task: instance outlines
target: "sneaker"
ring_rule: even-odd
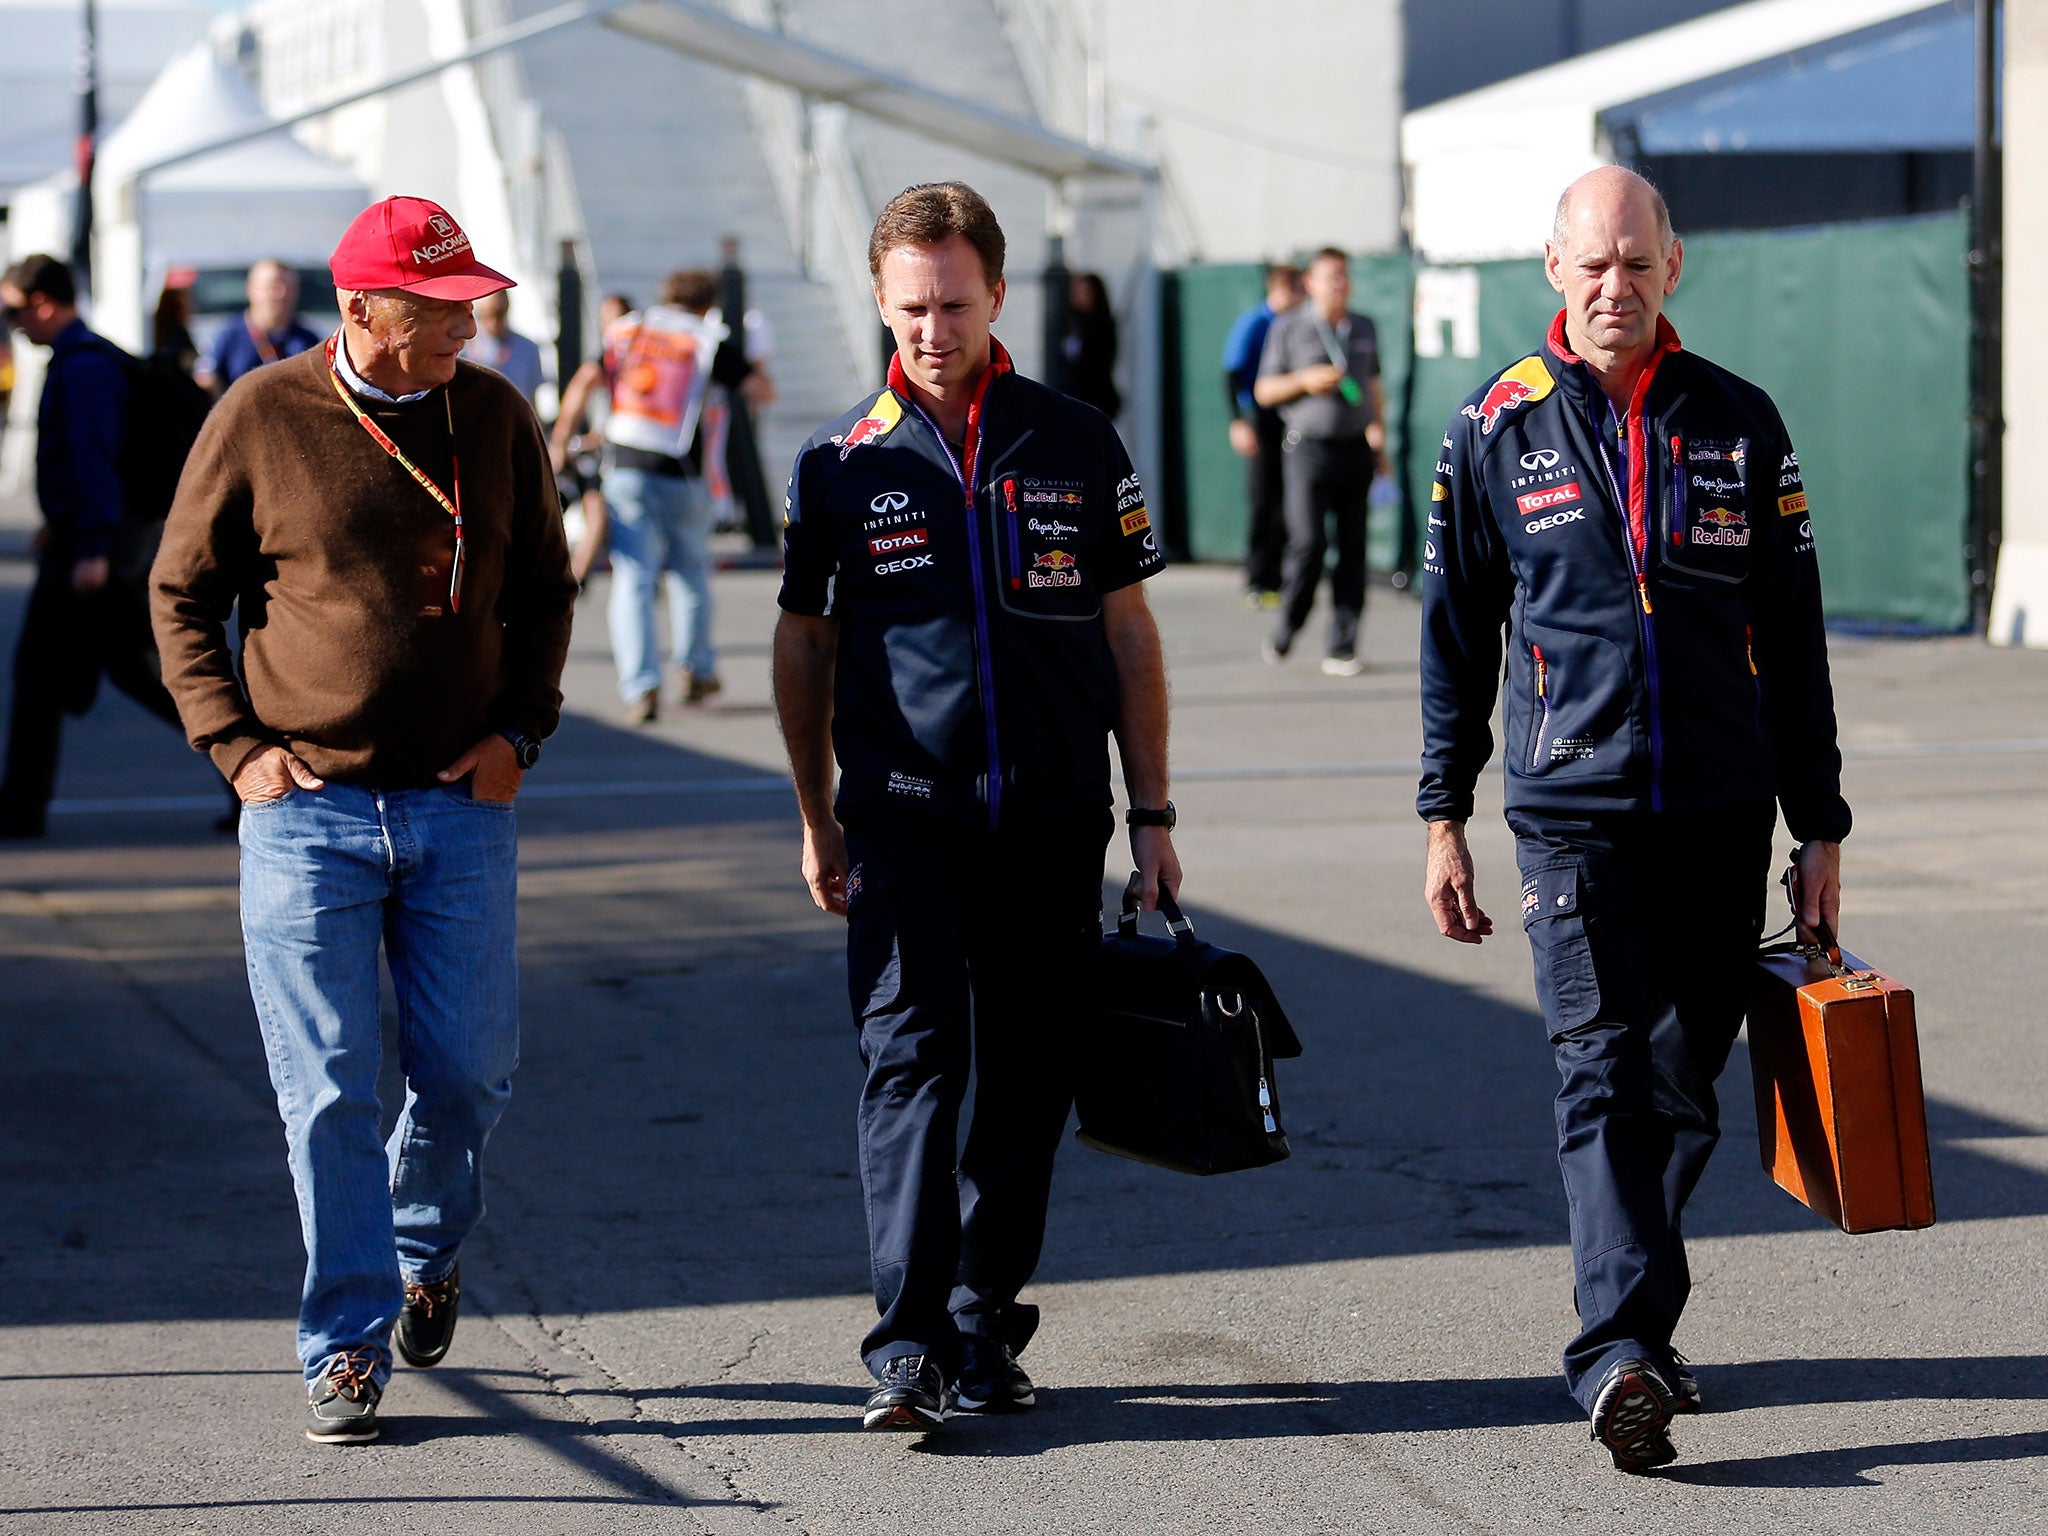
[[[1349,652],[1326,657],[1320,664],[1320,670],[1324,675],[1336,677],[1355,677],[1367,671],[1367,663]]]
[[[1616,1468],[1630,1473],[1669,1463],[1677,1455],[1666,1433],[1672,1410],[1672,1394],[1664,1380],[1649,1363],[1636,1357],[1615,1362],[1602,1378],[1591,1415],[1591,1437],[1609,1450]]]
[[[722,682],[715,674],[695,674],[684,668],[681,675],[683,686],[683,704],[696,705],[704,703],[724,690]]]
[[[1277,610],[1281,604],[1282,593],[1277,590],[1265,590],[1260,593],[1260,605],[1262,609],[1269,611]]]
[[[1035,1406],[1035,1390],[1032,1381],[1018,1364],[1009,1345],[970,1336],[964,1339],[965,1361],[954,1397],[957,1411],[998,1413],[1020,1411]]]
[[[442,1361],[449,1349],[456,1326],[461,1292],[459,1262],[444,1279],[434,1283],[405,1282],[403,1306],[394,1331],[396,1349],[409,1365],[426,1369]]]
[[[1267,664],[1276,666],[1285,662],[1289,653],[1289,647],[1269,639],[1261,642],[1261,656]]]
[[[338,1356],[330,1365],[327,1374],[313,1385],[306,1413],[306,1438],[313,1443],[334,1444],[361,1443],[376,1440],[382,1428],[376,1415],[382,1392],[373,1379],[374,1356],[370,1350],[359,1350]]]
[[[901,1431],[927,1431],[940,1427],[946,1419],[952,1394],[938,1366],[922,1354],[896,1356],[883,1366],[877,1387],[865,1404],[863,1426],[867,1430]]]
[[[1698,1381],[1687,1358],[1674,1351],[1671,1356],[1673,1364],[1667,1378],[1673,1394],[1672,1413],[1698,1413],[1703,1411],[1703,1398]]]
[[[627,704],[624,709],[624,719],[628,725],[645,725],[654,723],[658,720],[659,698],[657,691],[649,690]]]

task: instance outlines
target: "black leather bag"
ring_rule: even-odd
[[[1264,1166],[1289,1157],[1273,1061],[1302,1054],[1299,1040],[1263,975],[1249,957],[1200,940],[1168,891],[1160,891],[1159,901],[1171,938],[1140,934],[1136,876],[1125,893],[1116,931],[1104,938],[1098,1013],[1084,1051],[1077,1092],[1078,1140],[1097,1150],[1181,1172],[1210,1175]]]

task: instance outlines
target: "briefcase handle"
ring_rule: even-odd
[[[1788,932],[1795,934],[1794,942],[1785,948],[1814,960],[1824,961],[1837,978],[1848,977],[1851,973],[1842,960],[1840,947],[1825,920],[1818,920],[1812,928],[1816,941],[1813,945],[1799,944],[1796,939],[1801,901],[1796,856],[1787,866],[1779,881],[1786,892],[1791,911],[1792,920],[1788,927],[1770,938],[1775,939]]]
[[[1141,891],[1142,875],[1134,870],[1124,891],[1118,921],[1118,933],[1127,938],[1136,935],[1142,908]],[[1169,932],[1181,943],[1194,943],[1194,925],[1183,913],[1169,888],[1161,884],[1156,898],[1158,910],[1166,917]]]

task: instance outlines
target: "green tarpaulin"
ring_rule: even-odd
[[[1776,399],[1798,448],[1812,506],[1831,618],[1939,630],[1961,630],[1970,619],[1966,570],[1969,335],[1965,222],[1958,214],[1801,230],[1701,235],[1686,242],[1685,275],[1668,311],[1686,346],[1760,384]],[[1426,496],[1441,430],[1462,397],[1540,344],[1559,302],[1534,259],[1428,273],[1423,357],[1409,353],[1416,275],[1406,257],[1388,256],[1354,261],[1354,305],[1379,326],[1395,453],[1409,494]],[[1220,350],[1234,316],[1261,298],[1260,273],[1254,266],[1203,266],[1168,274],[1169,474],[1164,496],[1170,524],[1193,559],[1232,562],[1242,559],[1245,521],[1243,465],[1229,449]],[[1370,548],[1376,569],[1397,569],[1411,560],[1395,508],[1376,508]]]

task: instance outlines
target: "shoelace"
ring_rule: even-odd
[[[367,1349],[340,1354],[329,1368],[326,1379],[336,1394],[352,1401],[360,1401],[372,1383],[375,1360],[374,1354]]]
[[[409,1281],[405,1285],[405,1304],[417,1309],[423,1317],[431,1318],[440,1299],[446,1296],[448,1287],[445,1281],[431,1284]]]

